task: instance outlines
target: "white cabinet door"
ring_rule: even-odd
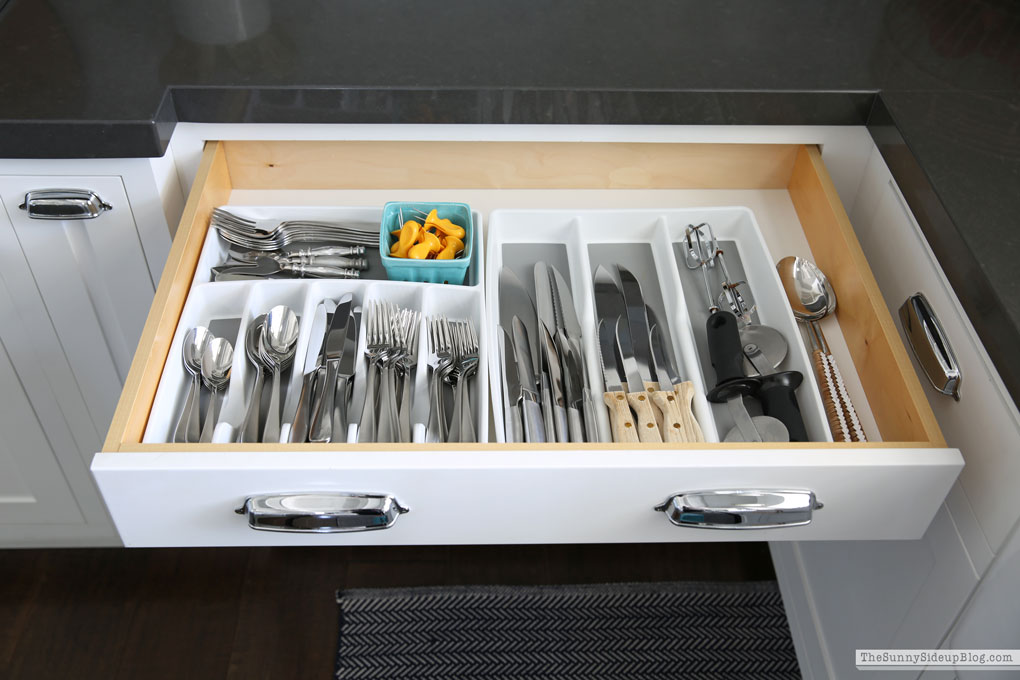
[[[154,293],[154,285],[146,263],[132,212],[121,178],[116,176],[39,176],[17,177],[0,177],[0,199],[5,204],[18,242],[27,260],[35,284],[88,409],[95,431],[101,434],[108,428]],[[30,218],[27,212],[18,208],[28,191],[47,188],[80,188],[95,191],[113,209],[89,220],[43,220]]]
[[[0,317],[5,321],[0,326],[0,525],[24,525],[83,522],[82,515],[24,387],[16,372],[9,347],[16,353],[28,348],[25,326],[20,323],[6,280],[18,271],[15,266],[3,266],[0,270]],[[7,265],[20,254],[13,243],[11,227],[0,204],[0,264]]]

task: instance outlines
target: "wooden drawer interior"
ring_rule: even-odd
[[[457,445],[331,444],[141,444],[142,437],[182,308],[186,300],[214,207],[228,203],[233,190],[442,189],[785,189],[788,193],[816,262],[828,275],[840,296],[836,315],[883,441],[863,444],[828,443],[758,444],[762,448],[874,448],[945,447],[945,442],[817,147],[792,144],[540,143],[512,142],[234,141],[208,142],[103,450],[107,451],[180,450],[352,450],[513,447],[635,448],[619,444],[463,444]],[[705,448],[738,446],[727,444],[643,445],[639,448]]]

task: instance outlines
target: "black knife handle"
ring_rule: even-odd
[[[710,315],[706,323],[706,333],[711,361],[716,373],[716,386],[738,378],[744,378],[743,363],[744,357],[738,329],[737,320],[733,313],[726,311],[719,311]]]
[[[781,421],[788,429],[791,442],[808,441],[806,430],[796,396],[796,390],[803,381],[803,375],[798,371],[786,371],[763,376],[757,396],[760,401],[764,415],[774,417]]]

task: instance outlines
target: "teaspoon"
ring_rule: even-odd
[[[211,442],[214,430],[218,420],[221,390],[225,388],[229,381],[233,357],[233,347],[225,338],[215,337],[208,343],[202,356],[201,366],[202,378],[204,384],[211,392],[204,422],[200,438],[200,442]]]
[[[178,443],[192,443],[199,441],[200,433],[199,408],[198,404],[201,387],[200,379],[202,355],[212,336],[208,329],[202,326],[196,326],[188,331],[184,339],[182,351],[183,365],[192,378],[188,394],[173,436],[173,442]]]
[[[279,305],[272,308],[266,316],[261,339],[261,354],[273,371],[273,379],[270,397],[270,403],[262,438],[262,442],[280,442],[280,374],[292,360],[295,352],[299,329],[297,316],[291,309],[283,305]]]

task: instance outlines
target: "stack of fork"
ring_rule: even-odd
[[[448,320],[444,315],[428,319],[429,347],[429,389],[430,411],[426,432],[426,442],[477,442],[471,384],[478,370],[479,358],[479,343],[476,329],[471,321]]]
[[[271,229],[260,228],[255,221],[243,218],[221,208],[214,208],[210,222],[224,241],[247,250],[264,251],[280,250],[293,243],[314,243],[326,245],[361,245],[378,248],[379,239],[378,223],[340,223],[300,220],[283,221]]]
[[[358,431],[358,442],[412,442],[412,419],[411,415],[415,370],[417,365],[419,330],[421,318],[420,312],[399,307],[393,303],[375,301],[367,304],[364,316],[368,369],[365,400]]]

